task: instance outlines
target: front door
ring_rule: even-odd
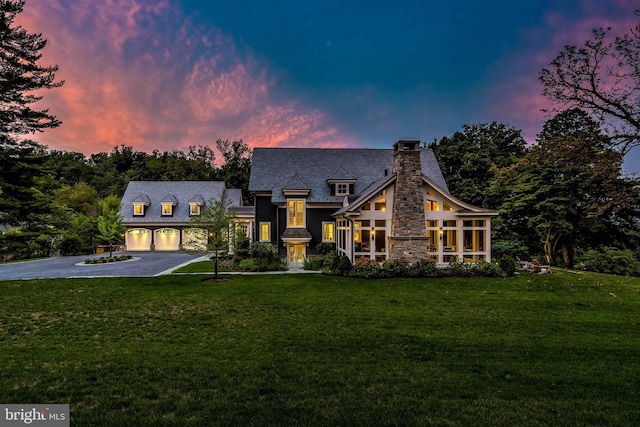
[[[289,268],[299,268],[303,267],[304,261],[306,254],[306,243],[288,243],[288,264]]]

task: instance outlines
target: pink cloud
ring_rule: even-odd
[[[28,2],[17,22],[31,32],[41,32],[48,41],[41,64],[59,64],[58,80],[65,80],[64,86],[44,93],[38,108],[47,108],[64,123],[33,138],[53,149],[80,151],[86,154],[109,150],[120,144],[131,145],[140,150],[184,148],[190,145],[212,143],[218,139],[242,139],[252,146],[285,145],[329,146],[350,144],[319,110],[303,105],[297,99],[283,99],[275,96],[276,82],[250,52],[240,55],[232,38],[215,29],[198,26],[166,0],[108,0],[99,2],[50,0],[46,2]]]
[[[637,17],[632,12],[638,7],[635,1],[625,0],[615,0],[607,2],[601,2],[597,0],[581,0],[580,14],[585,16],[579,20],[551,9],[545,16],[545,26],[528,30],[525,35],[529,41],[528,53],[521,52],[515,57],[502,59],[515,64],[516,73],[507,80],[496,85],[492,90],[496,92],[498,99],[505,99],[505,103],[491,107],[491,114],[495,117],[510,117],[515,127],[522,129],[523,136],[529,143],[533,143],[537,134],[541,131],[544,121],[550,118],[552,114],[541,111],[553,107],[552,103],[541,95],[542,87],[538,79],[538,73],[550,63],[562,50],[567,45],[581,45],[592,37],[592,29],[612,27],[612,35],[619,35],[625,33],[637,23]],[[547,38],[548,33],[553,36]]]

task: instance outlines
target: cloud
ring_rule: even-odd
[[[33,138],[53,149],[80,151],[86,154],[110,150],[121,143],[145,151],[184,148],[190,145],[211,143],[218,139],[242,139],[252,146],[294,145],[323,146],[349,143],[322,111],[302,104],[297,98],[278,92],[277,81],[269,75],[268,68],[256,60],[248,47],[243,46],[241,52],[232,37],[211,26],[198,25],[168,0],[107,0],[99,2],[76,0],[49,0],[45,2],[28,2],[18,20],[28,31],[41,33],[48,41],[41,64],[59,64],[58,79],[66,80],[64,86],[44,93],[38,108],[47,108],[64,123]]]

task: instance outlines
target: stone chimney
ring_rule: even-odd
[[[393,172],[396,176],[393,201],[389,254],[391,259],[403,259],[411,263],[428,257],[428,239],[426,235],[425,210],[420,153],[420,142],[400,140],[393,145]]]

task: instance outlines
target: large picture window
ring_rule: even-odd
[[[304,214],[305,204],[304,200],[288,200],[288,227],[305,227]]]

